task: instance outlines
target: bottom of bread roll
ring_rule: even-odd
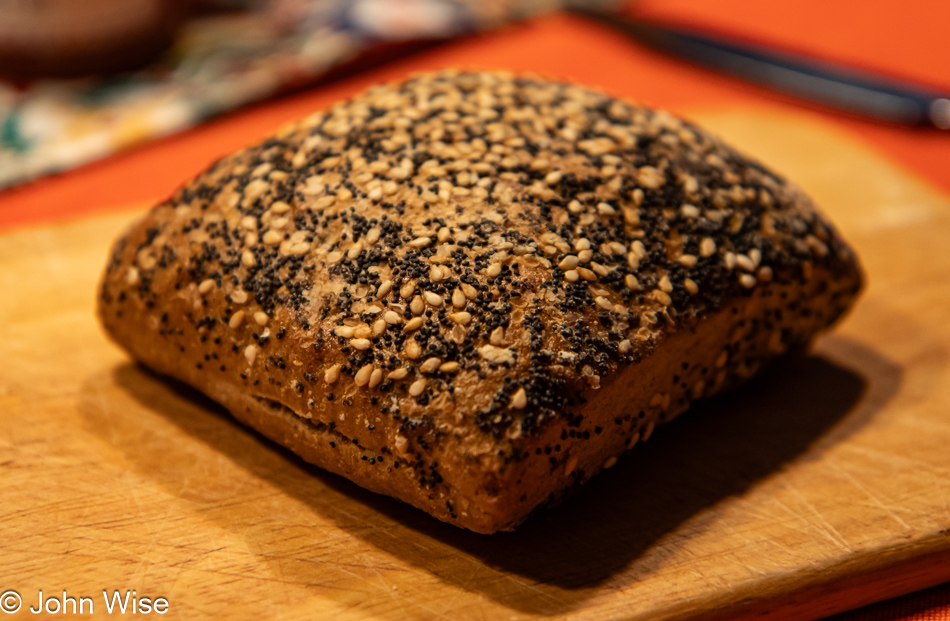
[[[348,478],[364,488],[400,499],[450,523],[485,534],[514,528],[535,511],[559,501],[599,471],[614,465],[624,452],[649,438],[657,425],[668,422],[687,409],[692,401],[717,394],[751,377],[767,361],[792,349],[804,349],[816,334],[832,324],[848,308],[860,283],[858,274],[833,277],[817,270],[804,283],[796,280],[783,284],[772,282],[702,318],[681,322],[694,327],[676,327],[681,321],[667,317],[671,331],[650,356],[606,378],[592,377],[576,396],[580,404],[540,430],[539,434],[505,438],[519,459],[492,459],[493,450],[476,457],[453,451],[452,446],[432,447],[438,459],[438,485],[420,485],[419,461],[404,452],[393,429],[383,442],[347,437],[330,421],[319,421],[224,378],[181,363],[173,351],[125,321],[108,325],[113,337],[143,363],[159,372],[181,379],[224,405],[236,418],[315,465]]]

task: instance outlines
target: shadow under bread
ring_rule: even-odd
[[[367,491],[348,481],[312,466],[233,420],[224,408],[189,387],[129,363],[115,368],[112,376],[91,380],[83,410],[91,429],[125,452],[134,466],[172,492],[200,505],[236,500],[234,465],[260,478],[350,535],[399,560],[421,569],[442,582],[481,595],[519,612],[553,615],[576,609],[606,583],[621,588],[652,572],[657,555],[648,554],[662,538],[666,556],[686,539],[666,536],[689,520],[693,529],[716,517],[709,509],[729,497],[738,496],[792,461],[816,457],[828,435],[839,441],[858,430],[898,391],[902,378],[900,368],[863,345],[837,335],[830,337],[860,354],[862,374],[816,354],[783,359],[736,391],[694,405],[685,415],[658,430],[650,441],[637,446],[613,468],[598,476],[558,507],[539,513],[515,531],[485,537],[440,522],[413,507]],[[328,563],[312,563],[305,542],[292,543],[230,523],[226,513],[211,513],[224,529],[238,528],[251,551],[270,560],[274,575],[301,585],[320,584]],[[156,414],[227,459],[231,464],[198,464],[181,443],[159,437],[144,443],[139,438],[149,434],[149,421],[117,408],[103,408],[101,391],[114,384],[145,412]],[[207,471],[201,490],[185,490],[180,481],[197,467]],[[250,504],[244,511],[268,513],[274,508]],[[404,616],[405,610],[394,610],[391,617]]]

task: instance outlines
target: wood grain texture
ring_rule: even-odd
[[[31,604],[38,590],[95,596],[101,615],[101,589],[126,589],[170,599],[170,616],[184,618],[481,619],[561,617],[645,619],[816,618],[950,579],[950,256],[943,250],[950,235],[950,200],[836,130],[798,115],[708,113],[697,120],[799,182],[833,218],[862,257],[870,285],[852,315],[807,357],[783,362],[741,390],[693,408],[561,507],[533,519],[517,531],[488,537],[465,532],[309,466],[231,420],[225,411],[196,393],[138,368],[104,340],[93,318],[95,285],[110,242],[132,216],[123,214],[0,235],[0,590],[15,588]]]

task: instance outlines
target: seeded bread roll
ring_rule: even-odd
[[[750,377],[767,359],[804,345],[848,309],[861,285],[856,257],[802,191],[688,122],[580,86],[510,74],[441,72],[379,87],[286,127],[266,141],[221,160],[148,213],[116,243],[101,286],[99,313],[109,335],[135,358],[153,369],[185,381],[226,406],[235,417],[314,463],[371,490],[397,497],[447,522],[482,533],[511,529],[537,509],[564,496],[691,404]]]

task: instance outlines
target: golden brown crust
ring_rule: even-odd
[[[482,533],[513,527],[540,505],[553,500],[614,461],[633,441],[689,404],[753,373],[761,361],[807,341],[847,309],[861,283],[855,256],[799,190],[687,122],[585,89],[532,77],[445,72],[377,88],[286,128],[273,138],[221,161],[152,211],[117,243],[101,288],[100,313],[109,333],[141,362],[191,383],[226,405],[237,417],[311,461],[369,488],[401,498],[445,520]]]

